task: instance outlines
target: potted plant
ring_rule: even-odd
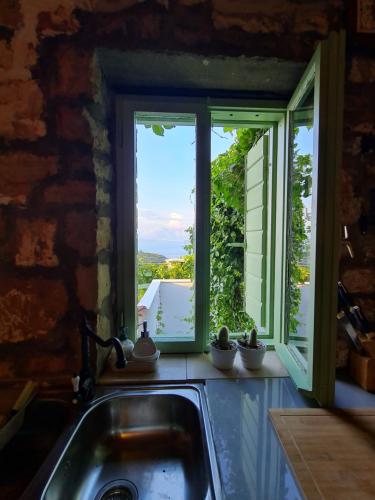
[[[219,331],[218,336],[214,335],[214,339],[211,343],[211,352],[213,365],[217,368],[223,370],[228,370],[232,368],[237,350],[237,346],[235,342],[229,340],[229,330],[226,326],[222,326]]]
[[[262,342],[257,339],[257,330],[253,328],[249,336],[245,333],[243,337],[237,340],[239,350],[242,362],[245,368],[252,370],[258,369],[261,367],[266,350],[266,345]]]

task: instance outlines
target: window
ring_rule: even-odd
[[[209,263],[209,205],[210,173],[209,114],[207,108],[196,102],[146,100],[142,101],[120,98],[117,110],[118,129],[120,134],[117,151],[117,165],[118,267],[118,305],[119,313],[132,336],[135,336],[139,325],[145,319],[145,311],[153,310],[153,320],[148,322],[154,337],[163,352],[202,352],[208,343]],[[195,182],[190,182],[193,201],[192,208],[195,213],[192,217],[193,272],[189,278],[190,284],[176,279],[173,283],[155,279],[149,286],[145,295],[141,296],[142,283],[138,283],[137,267],[141,264],[138,250],[144,250],[139,247],[142,227],[141,210],[147,208],[144,202],[144,193],[137,198],[137,176],[139,185],[145,185],[144,172],[139,168],[141,157],[145,150],[137,139],[137,128],[140,136],[140,128],[153,127],[157,131],[183,128],[186,136],[185,147],[190,145],[191,153],[190,164],[184,171],[191,181],[195,176]],[[177,226],[181,214],[174,209],[173,200],[175,193],[169,194],[158,190],[155,181],[155,191],[149,194],[153,200],[152,206],[160,205],[168,206],[168,214],[172,215],[171,226]],[[174,184],[170,177],[173,171],[167,176],[160,170],[159,175],[169,187],[170,191],[176,191],[179,187],[176,181],[181,175],[181,152],[177,151],[176,164],[171,166],[177,171]],[[180,308],[181,301],[188,305],[186,309]],[[170,301],[169,307],[164,304],[165,299]],[[184,196],[188,195],[185,189]]]
[[[213,131],[229,127],[234,130],[255,128],[263,131],[276,126],[274,121],[285,113],[276,109],[265,110],[236,107],[209,106],[206,101],[183,100],[162,101],[153,99],[139,100],[119,97],[118,112],[119,129],[122,137],[118,144],[117,204],[118,224],[118,286],[119,312],[130,332],[135,336],[143,320],[147,320],[149,331],[163,352],[201,352],[208,347],[210,328],[209,314],[210,292],[210,186],[211,168],[210,148]],[[150,224],[154,230],[160,214],[155,217],[155,211],[159,206],[168,214],[170,227],[178,227],[178,222],[187,218],[180,215],[189,197],[193,214],[186,229],[190,229],[191,255],[173,255],[183,262],[165,262],[161,264],[167,272],[168,265],[184,265],[189,258],[192,272],[181,279],[169,279],[167,273],[161,277],[157,275],[150,281],[142,271],[152,272],[152,264],[147,264],[146,258],[163,258],[163,241],[158,241],[155,247],[146,246],[145,235]],[[246,302],[225,305],[238,308],[238,317],[242,311],[247,311],[264,331],[266,338],[272,340],[273,334],[267,314],[270,310],[272,280],[263,277],[263,320],[260,324],[251,303],[253,284],[266,260],[266,252],[261,264],[258,257],[247,252],[244,236],[245,221],[238,241],[232,239],[224,246],[224,252],[241,251],[242,261],[246,261]],[[265,139],[267,151],[266,159],[273,158],[274,132],[269,130]],[[266,208],[272,196],[272,183],[265,182],[263,203]],[[178,137],[179,150],[172,146],[168,135]],[[156,158],[164,155],[171,163],[157,164]],[[272,232],[271,210],[265,209],[264,213],[270,218],[269,231]],[[267,230],[262,235],[265,245],[269,246]],[[188,165],[181,165],[187,161],[180,154],[190,155]],[[245,185],[236,186],[244,197]],[[149,138],[148,144],[143,140],[148,132]],[[265,272],[271,275],[270,269],[265,265]],[[249,211],[245,219],[250,220],[250,204]],[[266,175],[272,180],[272,171]],[[266,170],[271,169],[271,165],[267,163]],[[247,198],[253,201],[253,194]],[[180,186],[185,182],[185,190]],[[184,136],[185,144],[180,143]],[[149,162],[145,167],[146,156]],[[254,140],[260,138],[254,134]],[[164,135],[162,141],[158,135]],[[269,248],[267,255],[272,255]]]
[[[319,46],[289,103],[247,102],[208,99],[158,98],[143,99],[121,96],[117,98],[116,116],[118,136],[116,156],[117,166],[117,285],[118,315],[129,328],[130,335],[135,336],[142,308],[154,310],[154,324],[150,327],[161,352],[202,352],[207,348],[210,329],[210,285],[217,277],[213,271],[210,282],[210,252],[217,252],[210,245],[211,172],[211,131],[215,128],[258,131],[240,154],[246,155],[246,166],[241,187],[243,199],[243,233],[224,234],[222,244],[226,251],[242,252],[244,266],[242,282],[243,302],[240,307],[253,319],[264,338],[276,348],[298,386],[313,393],[323,404],[332,400],[334,375],[335,309],[337,271],[336,170],[340,157],[343,63],[343,34],[334,33]],[[192,189],[195,210],[190,233],[194,268],[187,283],[175,287],[189,292],[190,309],[186,315],[178,312],[180,327],[168,332],[159,299],[153,306],[152,298],[163,295],[161,280],[150,283],[144,296],[137,274],[138,250],[138,228],[142,222],[138,212],[144,200],[144,192],[137,198],[137,162],[142,152],[137,142],[137,127],[152,127],[157,135],[174,128],[189,128],[195,162],[190,168],[195,170],[195,185]],[[234,188],[225,179],[221,187],[227,191]],[[139,182],[141,186],[142,168],[139,162]],[[155,191],[154,198],[166,196]],[[169,213],[173,213],[173,205],[169,205]]]
[[[275,219],[280,237],[275,241],[276,255],[282,256],[279,262],[275,260],[275,289],[278,294],[274,301],[275,328],[280,338],[275,343],[277,351],[298,387],[310,393],[323,405],[333,404],[335,371],[336,313],[338,248],[339,237],[337,214],[337,175],[341,152],[344,58],[344,33],[332,33],[329,38],[318,46],[287,107],[285,122],[286,134],[285,163],[278,173],[278,190],[284,191],[284,202]]]
[[[137,227],[136,242],[138,251],[136,264],[137,306],[138,325],[147,320],[149,334],[160,341],[175,342],[187,341],[192,343],[195,339],[195,269],[196,185],[196,127],[194,114],[149,114],[135,113],[136,133],[137,192],[136,215]]]

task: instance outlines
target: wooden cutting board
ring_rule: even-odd
[[[331,410],[317,409],[270,409],[269,413],[273,424],[306,499],[363,500],[375,500],[375,409],[335,409]]]

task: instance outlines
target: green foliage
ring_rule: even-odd
[[[160,254],[156,253],[144,252],[142,250],[138,252],[138,254],[139,258],[143,261],[147,263],[154,263],[158,264],[163,263],[166,259],[166,257]]]
[[[146,262],[142,256],[142,254],[138,254],[137,265],[137,283],[140,285],[147,285],[154,279],[193,279],[194,271],[194,257],[192,254],[181,257],[182,262],[176,262],[170,263],[164,262],[160,264]],[[140,300],[144,294],[147,288],[143,288],[139,291],[138,300]]]
[[[249,330],[254,327],[254,321],[244,311],[244,249],[240,247],[230,247],[230,243],[244,242],[244,197],[245,159],[248,152],[264,132],[256,129],[234,129],[227,126],[224,131],[235,135],[235,142],[225,153],[218,156],[211,164],[211,188],[212,192],[211,205],[211,271],[210,294],[210,332],[217,331],[224,323],[232,331],[236,332]],[[194,271],[194,259],[193,228],[187,228],[190,242],[185,248],[189,254],[183,257],[184,261],[182,267],[179,263],[169,267],[165,264],[154,265],[138,262],[138,283],[150,283],[152,279],[171,278],[184,278],[193,279]],[[158,135],[164,135],[164,130],[152,126],[153,131]]]
[[[162,321],[163,315],[163,311],[162,306],[160,301],[158,308],[156,316],[157,327],[156,328],[156,335],[160,335],[165,327],[165,323]]]
[[[310,279],[310,271],[308,267],[306,266],[298,265],[299,269],[300,283],[308,282]]]
[[[232,247],[228,244],[244,241],[244,197],[245,159],[248,152],[264,132],[253,129],[241,129],[237,130],[225,126],[224,131],[235,135],[235,142],[225,153],[218,156],[211,164],[212,188],[211,211],[211,272],[210,295],[210,332],[215,332],[224,324],[228,325],[229,329],[236,332],[252,330],[255,322],[243,311],[244,299],[244,250],[240,247]],[[309,269],[300,263],[308,256],[308,236],[304,222],[304,207],[302,199],[310,195],[312,180],[312,162],[311,155],[302,155],[298,153],[296,140],[293,149],[293,162],[291,172],[291,215],[289,241],[289,333],[297,333],[299,322],[297,318],[301,300],[300,284],[309,280]],[[189,243],[184,249],[189,252],[183,258],[183,263],[147,263],[140,252],[138,258],[138,284],[148,284],[154,279],[194,279],[194,260],[193,227],[186,230],[189,234]],[[173,128],[172,125],[153,124],[144,126],[152,129],[157,136],[164,136],[165,130]],[[298,128],[294,128],[294,141],[298,133]],[[191,322],[192,316],[184,320]],[[145,291],[141,290],[139,300]]]
[[[289,333],[296,334],[300,323],[297,318],[301,302],[301,291],[299,285],[303,283],[309,276],[309,271],[306,267],[301,265],[301,261],[308,255],[309,251],[308,244],[309,238],[304,221],[304,209],[303,198],[308,197],[311,193],[312,177],[312,159],[310,154],[304,155],[299,154],[296,139],[298,132],[298,128],[294,128],[293,161],[290,175],[291,197],[289,239]]]
[[[253,320],[243,311],[244,303],[244,249],[240,247],[227,246],[231,243],[244,242],[244,197],[245,159],[248,152],[264,132],[253,129],[240,129],[235,132],[236,136],[234,144],[223,154],[219,155],[211,164],[212,180],[211,221],[211,271],[210,294],[210,332],[217,331],[223,323],[232,331],[236,332],[250,330],[254,325]]]
[[[159,136],[164,136],[165,130],[168,130],[174,128],[174,126],[173,125],[159,124],[155,124],[151,125],[145,125],[145,128],[151,128],[154,134],[158,135]]]

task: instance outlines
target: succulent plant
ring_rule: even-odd
[[[251,335],[244,333],[243,337],[237,340],[239,344],[244,347],[253,349],[257,349],[260,345],[257,339],[257,331],[254,327],[249,334]]]
[[[219,331],[218,337],[218,341],[220,349],[225,350],[230,349],[231,347],[229,340],[229,331],[228,327],[224,326],[222,326]]]
[[[249,346],[251,348],[256,348],[258,347],[257,336],[257,332],[255,328],[254,327],[251,331],[250,335]]]
[[[215,347],[222,350],[231,350],[232,348],[233,343],[229,340],[229,330],[227,326],[222,326],[219,331],[218,335],[216,336],[215,334],[214,338],[213,342],[212,342]]]

